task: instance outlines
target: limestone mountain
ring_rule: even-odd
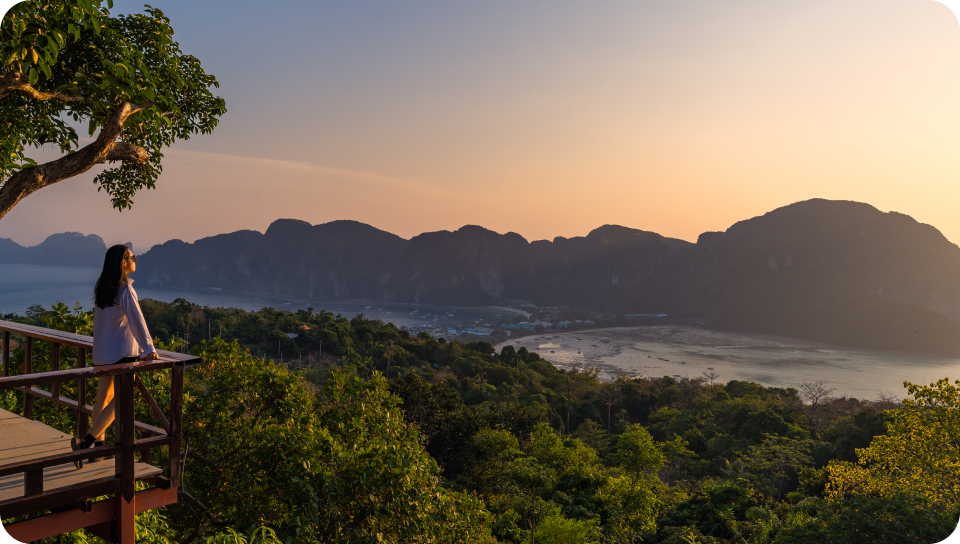
[[[683,267],[696,272],[680,307],[685,312],[706,317],[720,327],[802,337],[828,342],[896,349],[955,352],[960,348],[960,249],[933,227],[896,212],[884,213],[864,203],[812,200],[787,206],[736,224],[723,233],[705,233],[698,238],[697,250],[686,257]]]
[[[265,233],[241,231],[201,239],[192,244],[174,240],[156,246],[142,256],[141,263],[148,284],[166,286],[214,287],[234,290],[285,294],[320,300],[337,300],[379,297],[381,283],[391,264],[400,256],[408,242],[397,236],[355,221],[339,221],[318,225],[291,219],[281,219],[272,223]]]
[[[86,235],[76,232],[67,232],[52,235],[36,246],[24,247],[9,239],[0,238],[0,263],[12,263],[77,266],[102,266],[106,247],[103,239],[94,234]]]
[[[454,305],[485,305],[520,299],[550,306],[599,307],[621,313],[667,313],[673,318],[697,318],[721,329],[776,334],[855,346],[960,353],[960,249],[933,227],[896,212],[884,213],[867,204],[817,199],[793,204],[735,224],[724,232],[704,232],[695,244],[617,225],[604,225],[581,237],[529,241],[515,233],[500,234],[478,226],[422,234],[408,240],[355,221],[338,221],[317,225],[290,219],[277,220],[263,233],[243,231],[202,239],[190,244],[175,240],[155,247],[141,257],[141,270],[148,284],[205,287],[285,294],[320,301],[367,299]]]

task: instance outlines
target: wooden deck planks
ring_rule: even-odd
[[[71,436],[60,432],[39,422],[26,419],[10,412],[0,410],[0,466],[62,453],[69,453],[71,449],[70,442]],[[77,471],[73,464],[61,465],[44,469],[44,492],[88,481],[115,475],[115,460],[111,459],[91,464],[84,464],[83,469]],[[24,474],[17,474],[0,478],[0,502],[22,497],[24,493]],[[161,469],[142,463],[135,463],[135,479],[141,479],[162,475]]]

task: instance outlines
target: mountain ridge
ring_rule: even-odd
[[[815,199],[783,206],[759,216],[736,222],[723,232],[703,232],[694,244],[655,233],[606,223],[583,236],[529,241],[515,232],[501,234],[477,225],[418,234],[408,240],[357,221],[336,221],[315,225],[297,219],[278,219],[264,232],[245,230],[200,239],[191,244],[176,239],[155,246],[140,256],[140,277],[147,285],[216,288],[294,296],[319,301],[362,299],[462,306],[501,305],[510,300],[529,300],[538,305],[592,308],[609,313],[667,313],[673,318],[693,318],[715,329],[780,335],[858,347],[960,354],[960,247],[948,241],[939,230],[898,212],[882,212],[866,203]],[[0,259],[17,250],[0,238]]]
[[[33,264],[79,266],[102,266],[106,246],[102,238],[94,234],[87,235],[77,232],[64,232],[49,236],[42,242],[35,246],[22,246],[8,238],[0,238],[0,263],[11,264]]]

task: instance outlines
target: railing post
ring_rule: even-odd
[[[28,497],[42,494],[44,486],[43,475],[43,469],[33,470],[24,473],[24,496]]]
[[[172,369],[172,387],[170,417],[170,435],[172,438],[169,459],[170,478],[172,482],[172,486],[176,488],[180,486],[180,474],[182,419],[183,403],[183,388],[184,366],[178,365]]]
[[[55,342],[51,342],[51,371],[56,371],[60,370],[60,344]],[[60,387],[59,381],[51,384],[51,393],[55,399],[59,399]]]
[[[117,457],[117,469],[121,478],[121,492],[124,498],[128,501],[132,500],[134,493],[134,397],[133,374],[123,374],[117,376],[115,398],[118,403],[116,407],[116,419],[119,423],[119,431],[118,441],[121,447],[121,453]]]
[[[88,434],[89,428],[89,420],[87,414],[81,410],[86,404],[86,379],[80,378],[78,381],[78,395],[77,400],[78,404],[77,417],[77,436],[83,438]],[[83,348],[78,348],[78,368],[86,368],[86,350]]]
[[[135,515],[135,484],[133,443],[134,439],[134,417],[133,374],[124,374],[115,376],[115,410],[118,433],[116,437],[121,447],[120,453],[116,457],[115,470],[120,479],[120,493],[116,496],[117,506],[116,526],[118,539],[121,544],[133,544],[135,537],[134,519]]]
[[[9,376],[10,356],[10,331],[3,331],[2,348],[3,351],[2,356],[2,373],[3,377]]]
[[[25,374],[32,374],[32,364],[33,338],[25,335]],[[24,402],[24,417],[27,419],[32,419],[34,399],[33,395],[29,393],[25,393]]]

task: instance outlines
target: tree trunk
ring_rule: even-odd
[[[611,412],[612,404],[608,404],[608,437],[611,433]]]
[[[534,486],[534,492],[532,495],[532,512],[530,526],[530,543],[535,544],[535,538],[536,516],[536,489]]]

